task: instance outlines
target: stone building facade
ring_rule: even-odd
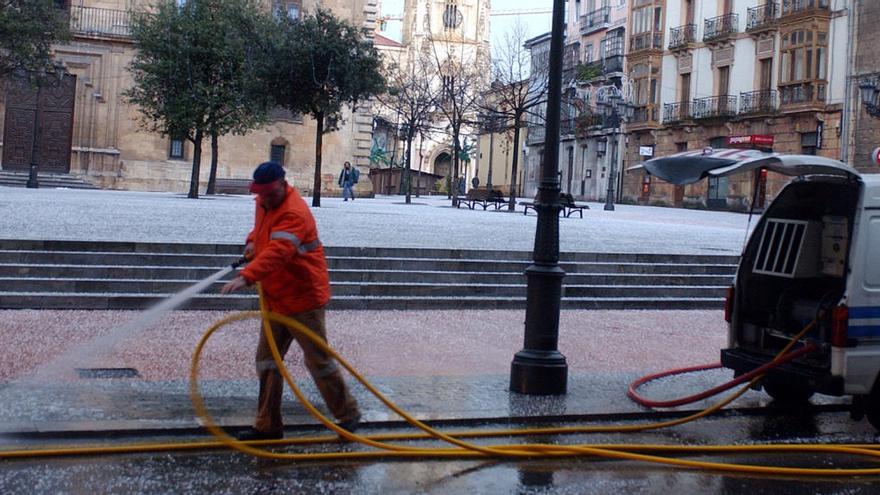
[[[847,133],[848,139],[845,145],[844,159],[863,172],[880,173],[880,167],[871,160],[870,154],[873,149],[880,146],[880,118],[868,114],[859,93],[859,84],[866,79],[871,79],[880,86],[880,52],[877,48],[880,44],[880,2],[869,0],[854,0],[854,11],[852,43],[850,47],[850,55],[852,63],[849,91],[849,106],[847,114]]]
[[[0,133],[3,137],[3,161],[0,165],[4,170],[21,170],[32,156],[24,141],[31,142],[34,130],[48,149],[62,150],[57,154],[70,156],[52,161],[49,170],[80,176],[104,188],[116,189],[187,192],[191,173],[192,142],[174,140],[143,130],[138,109],[127,103],[122,93],[133,84],[128,68],[136,52],[128,29],[129,9],[148,8],[147,0],[78,0],[64,5],[69,12],[72,39],[68,43],[54,47],[54,57],[69,75],[58,100],[70,104],[68,113],[49,116],[47,112],[27,108],[15,94],[7,94],[0,104]],[[218,178],[249,178],[255,164],[272,158],[280,160],[288,171],[288,177],[304,194],[311,194],[314,174],[315,124],[308,116],[300,118],[277,111],[269,124],[244,136],[223,136],[219,144]],[[339,195],[336,177],[345,160],[368,171],[373,116],[368,102],[351,112],[345,112],[339,131],[324,136],[322,194]],[[377,12],[376,0],[265,0],[266,7],[298,15],[312,11],[319,6],[356,25],[366,27],[365,32],[373,33]],[[207,139],[202,152],[201,180],[203,187],[207,182],[210,160],[210,143]],[[356,186],[360,195],[372,193],[369,181],[362,181]]]
[[[630,11],[631,31],[626,59],[637,109],[629,130],[626,164],[629,168],[648,158],[707,147],[750,147],[786,153],[813,154],[840,159],[843,106],[846,98],[847,48],[850,38],[848,0],[749,1],[635,0]],[[635,170],[624,175],[623,200],[639,203],[744,210],[753,203],[760,208],[777,193],[788,178],[763,173],[708,180],[689,186],[673,186]]]

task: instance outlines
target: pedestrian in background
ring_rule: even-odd
[[[343,190],[343,195],[344,201],[348,201],[349,196],[353,200],[355,199],[353,191],[353,185],[357,183],[359,179],[359,172],[357,168],[352,168],[350,162],[346,161],[338,179],[338,184]]]
[[[254,228],[247,237],[244,254],[250,261],[236,277],[223,286],[220,293],[227,294],[258,282],[262,285],[264,301],[269,311],[290,317],[303,324],[326,341],[325,308],[331,296],[328,270],[323,247],[319,239],[314,217],[298,192],[286,182],[284,169],[277,162],[264,162],[254,170],[250,192],[257,194]],[[360,414],[357,403],[348,390],[339,367],[331,357],[300,333],[277,322],[271,322],[271,333],[283,358],[295,338],[302,349],[305,363],[330,411],[343,429],[354,431],[359,424]],[[281,402],[284,382],[272,356],[265,332],[261,331],[256,354],[256,367],[259,380],[259,394],[256,418],[252,428],[237,435],[240,440],[278,439],[283,437]]]

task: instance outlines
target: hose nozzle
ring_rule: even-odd
[[[243,257],[230,264],[233,269],[236,269],[245,264],[249,261],[247,258]]]

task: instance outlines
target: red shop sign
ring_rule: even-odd
[[[744,136],[728,136],[728,144],[732,146],[750,146],[772,147],[774,143],[774,136],[770,135],[748,135]]]

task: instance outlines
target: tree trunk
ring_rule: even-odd
[[[453,165],[451,187],[452,190],[450,192],[452,200],[452,206],[458,207],[457,186],[459,171],[459,155],[460,151],[459,134],[460,130],[458,126],[453,126]]]
[[[514,138],[513,145],[514,155],[512,160],[511,177],[510,198],[508,207],[508,211],[514,212],[516,203],[515,198],[517,190],[517,176],[519,152],[520,124],[521,118],[520,113],[517,113],[514,120]]]
[[[215,195],[215,189],[218,160],[218,151],[219,147],[218,143],[219,139],[216,131],[212,131],[211,134],[211,153],[212,151],[209,177],[206,191],[206,195]]]
[[[315,166],[313,189],[313,194],[312,207],[320,207],[321,193],[321,184],[322,148],[324,125],[324,116],[323,111],[315,115],[316,123],[316,135]]]
[[[197,130],[195,136],[192,140],[194,146],[190,187],[188,195],[188,198],[194,199],[198,199],[199,195],[200,165],[203,134],[202,130]]]
[[[407,135],[406,146],[406,161],[405,159],[406,166],[404,172],[406,189],[405,204],[411,204],[411,168],[412,134],[410,131]]]

